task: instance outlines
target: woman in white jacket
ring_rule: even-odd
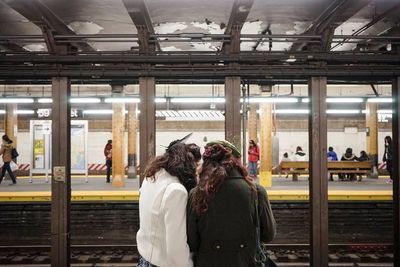
[[[166,267],[192,267],[193,263],[190,254],[189,248],[187,244],[186,223],[186,208],[188,197],[188,193],[196,184],[196,163],[201,157],[200,148],[193,144],[186,145],[179,140],[171,143],[162,156],[159,156],[150,162],[145,171],[145,178],[140,189],[139,210],[140,224],[140,228],[137,234],[137,245],[140,256],[138,267],[149,267],[153,266]]]

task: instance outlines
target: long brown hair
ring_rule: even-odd
[[[192,202],[191,204],[196,213],[200,215],[204,213],[208,210],[209,204],[221,186],[232,171],[237,170],[250,187],[255,190],[252,180],[248,175],[248,173],[246,169],[240,161],[240,159],[234,156],[231,149],[219,144],[214,144],[205,146],[205,151],[203,155],[203,164],[198,185],[196,187],[193,192]]]
[[[163,155],[155,157],[147,166],[144,172],[144,176],[149,180],[154,181],[155,179],[155,175],[159,170],[163,168],[172,176],[176,176],[179,180],[185,187],[189,192],[196,184],[196,159],[200,153],[200,148],[194,144],[186,145],[183,143],[177,143],[170,147]]]

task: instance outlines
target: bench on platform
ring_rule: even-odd
[[[356,162],[358,161],[328,161],[328,173],[336,174],[345,173],[351,173],[361,175],[365,175],[369,176],[372,171],[372,162],[370,161]],[[280,173],[285,173],[293,175],[293,181],[298,181],[298,174],[309,174],[309,161],[284,161],[280,163]]]

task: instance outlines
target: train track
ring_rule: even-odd
[[[329,266],[336,267],[351,267],[355,266],[362,267],[386,267],[393,266],[393,256],[391,253],[392,246],[389,244],[337,244],[329,246]],[[117,267],[136,266],[138,259],[138,255],[136,245],[79,245],[71,247],[71,262],[72,266],[81,267],[98,267],[109,266]],[[50,266],[50,246],[19,246],[5,247],[0,247],[0,266],[9,266],[16,267],[25,266],[46,267]],[[270,244],[266,246],[271,258],[282,266],[289,267],[300,266],[309,266],[309,256],[308,245],[300,244]]]

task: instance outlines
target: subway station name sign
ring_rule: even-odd
[[[37,118],[40,119],[46,119],[51,118],[52,112],[53,111],[49,108],[43,108],[41,109],[37,109],[35,113]],[[71,109],[70,119],[71,118],[83,118],[83,110],[77,109]]]

